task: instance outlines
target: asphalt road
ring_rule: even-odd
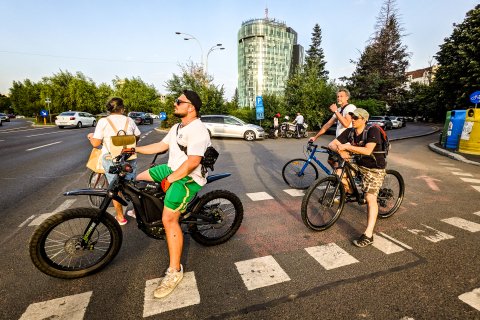
[[[86,171],[84,167],[90,148],[84,138],[91,129],[70,130],[57,133],[55,128],[40,129],[34,134],[49,133],[40,136],[26,137],[28,131],[8,134],[6,124],[0,130],[0,154],[2,188],[1,197],[0,254],[0,319],[40,319],[57,316],[72,319],[135,319],[146,317],[153,319],[429,319],[480,319],[479,287],[480,253],[478,247],[480,232],[480,168],[440,156],[430,151],[426,145],[439,139],[436,134],[418,138],[393,141],[387,165],[401,172],[406,182],[406,194],[401,209],[392,217],[378,222],[376,230],[378,247],[357,248],[351,245],[351,240],[363,231],[366,221],[365,207],[349,203],[336,224],[325,232],[312,232],[303,225],[299,212],[302,197],[290,194],[281,177],[281,169],[288,160],[302,156],[306,140],[284,139],[249,142],[231,139],[214,139],[213,143],[221,154],[214,173],[231,172],[232,176],[209,185],[203,192],[213,189],[228,189],[240,197],[246,211],[241,229],[229,242],[217,247],[202,247],[187,236],[182,260],[186,273],[185,283],[190,287],[177,291],[184,296],[172,296],[172,301],[152,301],[149,294],[153,281],[161,277],[168,264],[166,242],[149,239],[137,229],[133,219],[124,227],[124,241],[120,253],[110,265],[97,274],[77,280],[62,280],[48,277],[35,269],[28,256],[28,241],[35,227],[28,224],[41,214],[51,212],[65,204],[66,197],[61,196],[62,191],[86,186]],[[402,137],[429,132],[430,128],[410,123],[406,128],[389,131],[391,137]],[[152,131],[142,139],[141,145],[157,141],[165,134]],[[87,200],[78,197],[71,207],[88,206]],[[151,157],[139,156],[140,167],[145,169]],[[321,137],[319,144],[328,142],[333,136]],[[63,142],[33,150],[27,150],[58,141]],[[323,258],[314,257],[319,251],[324,253]]]

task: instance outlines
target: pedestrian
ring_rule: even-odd
[[[186,90],[174,101],[174,115],[181,119],[181,123],[174,125],[162,141],[149,145],[137,147],[135,151],[144,154],[153,154],[169,150],[168,163],[151,168],[139,174],[136,180],[143,180],[161,182],[161,187],[166,194],[164,200],[164,206],[162,220],[165,230],[169,256],[169,266],[163,279],[154,292],[154,298],[162,298],[170,294],[183,278],[183,267],[180,262],[183,248],[183,234],[179,222],[179,217],[186,209],[188,203],[206,183],[206,174],[202,174],[200,162],[207,148],[211,144],[208,130],[201,121],[199,112],[202,105],[201,99],[195,91]]]
[[[369,113],[365,109],[357,108],[350,115],[353,121],[353,127],[346,130],[329,144],[329,148],[339,153],[342,157],[348,161],[351,153],[364,155],[355,163],[351,163],[353,167],[359,170],[363,178],[362,190],[366,199],[368,217],[366,231],[358,238],[353,240],[353,244],[358,247],[364,247],[373,243],[373,233],[378,214],[378,208],[377,197],[386,173],[386,153],[383,149],[383,140],[380,130],[375,126],[366,129],[366,123],[369,117]],[[346,178],[342,179],[347,195],[352,193],[352,186],[350,186]],[[364,140],[363,134],[364,129],[368,131]]]
[[[296,124],[297,138],[297,139],[301,138],[301,136],[303,133],[304,118],[303,115],[302,116],[300,112],[297,112],[297,115],[294,121],[294,124]]]
[[[119,130],[123,130],[125,135],[135,135],[137,142],[141,133],[133,119],[124,115],[123,114],[125,109],[122,98],[114,97],[108,101],[106,107],[109,114],[108,116],[99,120],[95,129],[94,133],[89,133],[87,137],[93,147],[97,147],[102,146],[102,165],[105,171],[105,175],[109,184],[113,181],[115,174],[110,174],[109,169],[113,164],[113,158],[117,155],[113,155],[110,153],[111,145],[111,137],[117,135]],[[128,222],[123,213],[123,208],[121,204],[115,200],[112,201],[116,212],[116,220],[120,225],[124,225]],[[125,177],[131,180],[135,178],[137,163],[136,165],[136,160],[128,160],[133,169],[134,170]]]
[[[278,138],[279,124],[280,113],[276,113],[273,119],[274,138]]]

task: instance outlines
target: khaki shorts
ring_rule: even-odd
[[[362,166],[358,166],[357,164],[350,164],[363,175],[362,179],[363,183],[362,191],[366,193],[377,195],[383,183],[383,181],[386,175],[386,169],[367,168]]]

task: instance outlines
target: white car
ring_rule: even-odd
[[[81,128],[86,126],[90,126],[95,127],[96,125],[96,118],[92,114],[84,112],[76,111],[70,111],[66,112],[63,112],[56,117],[55,124],[61,129],[67,126],[71,126]]]
[[[264,138],[265,133],[263,128],[257,125],[245,123],[244,121],[233,116],[227,115],[202,115],[201,120],[205,125],[211,137],[227,137],[242,138],[248,141]]]
[[[159,115],[158,114],[148,113],[153,119],[159,119]]]
[[[401,128],[403,125],[403,119],[401,117],[393,116],[389,116],[388,118],[390,119],[392,123],[392,127],[395,128]]]

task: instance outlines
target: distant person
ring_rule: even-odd
[[[279,124],[280,113],[278,113],[274,116],[273,120],[273,124],[274,134],[275,138],[278,138]]]
[[[141,133],[133,119],[124,115],[125,107],[121,98],[115,97],[110,100],[107,104],[106,107],[109,114],[108,116],[99,120],[95,129],[94,133],[89,133],[87,137],[93,147],[98,147],[102,144],[102,164],[105,171],[105,175],[109,184],[113,181],[115,174],[110,174],[109,169],[113,164],[112,155],[110,154],[109,147],[111,141],[110,137],[116,136],[119,130],[124,130],[126,135],[135,135],[138,141]],[[127,222],[123,214],[123,206],[118,202],[113,199],[113,203],[116,213],[116,220],[121,225],[125,225]],[[130,160],[129,162],[133,169],[133,171],[126,176],[126,179],[133,180],[136,174],[136,160]],[[128,214],[134,217],[134,213]]]
[[[294,124],[296,124],[297,138],[297,139],[301,138],[302,130],[303,129],[304,119],[303,114],[302,116],[300,112],[297,112],[297,115],[294,121]]]

